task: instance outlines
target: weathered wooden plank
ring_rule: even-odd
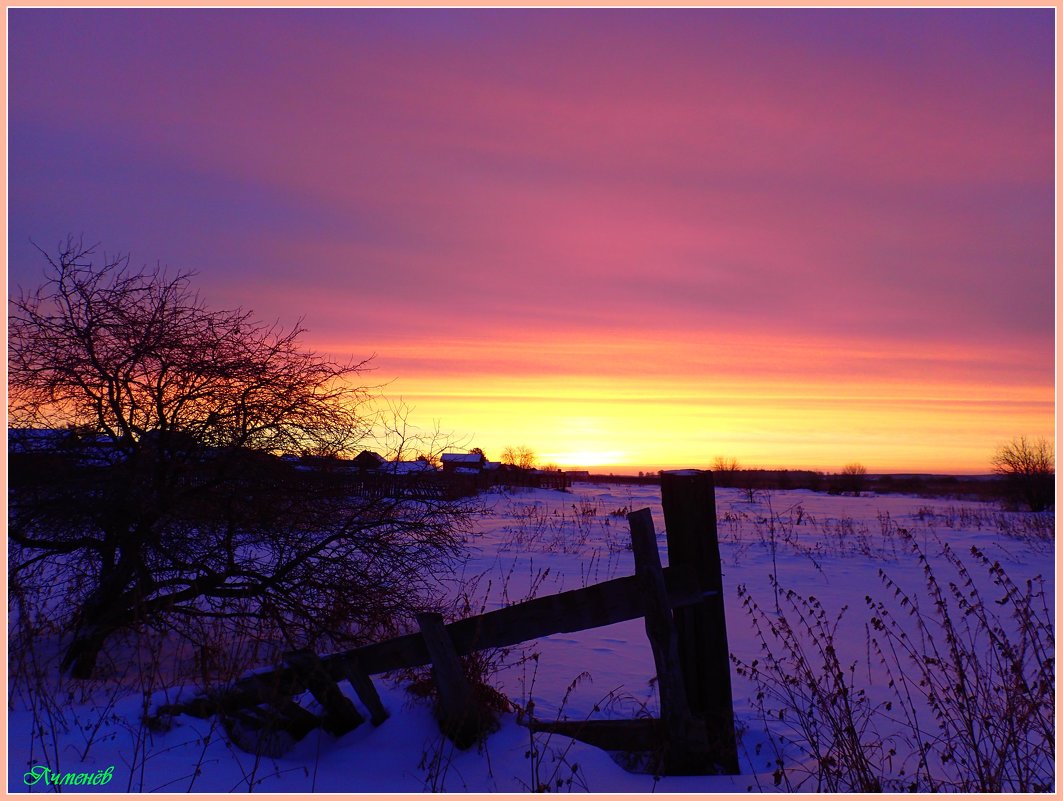
[[[628,514],[636,570],[645,607],[645,627],[655,662],[665,745],[662,756],[664,769],[669,774],[687,774],[709,771],[708,746],[704,722],[695,718],[688,705],[678,648],[678,636],[673,620],[660,561],[652,516],[648,508]]]
[[[457,652],[462,655],[486,648],[505,647],[552,634],[578,631],[637,618],[643,616],[643,602],[638,590],[638,578],[627,576],[587,587],[531,600],[449,624],[447,628]],[[322,661],[331,667],[341,665],[350,655],[356,656],[364,671],[369,675],[426,664],[430,661],[421,636],[413,634],[324,657]],[[665,567],[664,574],[671,607],[677,608],[701,602],[704,596],[694,589],[694,582],[685,571]]]
[[[524,602],[450,624],[446,627],[459,656],[479,649],[510,646],[539,637],[602,626],[644,616],[643,603],[636,576],[628,576],[590,586]],[[301,677],[289,667],[250,675],[238,680],[223,691],[159,709],[168,714],[188,713],[203,718],[224,708],[233,709],[268,702],[279,695],[296,695],[308,689]],[[321,657],[321,663],[334,681],[346,679],[354,661],[367,676],[429,664],[431,659],[421,635],[415,633]],[[698,590],[688,571],[666,566],[663,570],[670,605],[675,609],[704,601],[704,592]]]
[[[464,673],[462,664],[440,615],[436,613],[422,613],[417,616],[420,631],[432,661],[432,672],[438,695],[436,714],[442,732],[461,749],[469,748],[486,734],[488,722],[476,704],[472,687]]]
[[[533,732],[554,733],[573,738],[609,751],[630,751],[635,752],[656,750],[662,746],[665,738],[664,727],[661,720],[652,718],[639,718],[635,719],[615,720],[542,721],[533,719],[526,724]]]
[[[362,670],[356,657],[350,656],[345,661],[346,671],[345,676],[356,692],[362,702],[370,712],[370,720],[373,726],[378,726],[389,717],[389,713],[384,706],[376,689],[368,675]]]
[[[349,732],[364,722],[364,718],[350,699],[346,697],[321,663],[319,656],[307,649],[286,653],[284,657],[286,663],[294,670],[302,675],[307,687],[323,708],[321,727],[335,736],[340,736]]]
[[[694,716],[704,719],[714,762],[723,773],[737,774],[738,766],[731,687],[730,666],[723,601],[714,487],[711,471],[684,470],[661,473],[661,491],[670,563],[683,565],[693,571],[697,585],[704,597],[700,603],[675,610],[674,615],[687,699]]]

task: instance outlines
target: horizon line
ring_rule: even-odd
[[[633,477],[653,477],[662,472],[691,469],[715,472],[711,467],[699,467],[668,465],[653,465],[644,467],[628,465],[608,464],[591,466],[554,464],[553,466],[565,472],[587,472],[592,475],[613,475]],[[992,477],[996,475],[989,467],[982,471],[967,469],[949,471],[931,470],[891,469],[868,471],[866,477],[894,476]],[[775,472],[787,471],[792,472],[810,472],[825,475],[839,475],[842,469],[827,469],[811,467],[774,467],[739,467],[736,472],[752,472],[756,471]],[[538,465],[539,470],[552,465]]]

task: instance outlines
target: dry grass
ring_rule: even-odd
[[[732,657],[738,672],[757,686],[756,707],[770,736],[766,764],[776,785],[790,791],[863,792],[1051,792],[1054,788],[1054,626],[1041,577],[1017,585],[1000,565],[975,547],[963,558],[946,544],[934,564],[912,537],[901,535],[922,569],[923,587],[906,588],[879,569],[885,600],[867,596],[866,659],[841,659],[837,632],[846,608],[833,615],[815,598],[777,587],[775,609],[762,608],[743,587],[739,591],[760,643],[761,655],[748,662]]]

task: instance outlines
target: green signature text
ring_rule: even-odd
[[[45,785],[60,786],[83,785],[105,785],[110,782],[113,776],[114,766],[110,766],[92,773],[63,773],[51,770],[48,766],[36,765],[24,774],[23,782],[27,785],[35,785],[42,781]]]

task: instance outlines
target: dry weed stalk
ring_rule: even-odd
[[[947,544],[942,547],[943,561],[934,566],[914,537],[902,535],[919,564],[925,584],[917,593],[905,589],[882,569],[878,572],[890,599],[865,598],[868,611],[866,686],[859,659],[843,662],[837,646],[837,630],[846,608],[833,618],[814,596],[803,596],[772,583],[783,603],[774,610],[762,609],[743,586],[738,589],[759,641],[761,655],[747,662],[732,656],[737,672],[757,685],[755,703],[769,735],[774,783],[790,791],[865,792],[889,791],[1012,792],[1051,792],[1054,788],[1054,626],[1041,576],[1017,585],[999,563],[974,546],[969,552],[978,573]],[[872,653],[886,685],[874,686]]]

